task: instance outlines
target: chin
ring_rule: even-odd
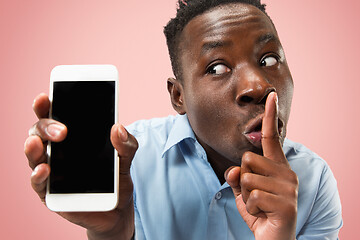
[[[260,148],[256,147],[249,143],[249,145],[244,148],[244,147],[240,150],[238,147],[236,150],[232,151],[232,153],[228,158],[231,162],[235,163],[235,164],[240,166],[242,161],[242,157],[245,152],[252,152],[259,155],[263,155],[263,151],[262,148]]]

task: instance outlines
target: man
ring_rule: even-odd
[[[293,83],[283,50],[274,25],[265,12],[265,8],[258,0],[219,1],[181,0],[176,17],[164,28],[175,78],[168,78],[168,89],[173,107],[180,114],[174,117],[135,122],[126,130],[119,124],[114,125],[111,132],[111,139],[120,156],[120,201],[116,210],[104,213],[58,213],[64,218],[87,229],[88,239],[130,239],[134,234],[137,239],[301,239],[336,239],[342,223],[340,203],[335,180],[329,168],[323,160],[306,148],[285,138],[293,90]],[[33,188],[44,202],[46,180],[50,171],[46,161],[44,141],[63,141],[67,132],[65,125],[47,118],[50,103],[46,95],[42,94],[35,99],[34,110],[40,120],[32,127],[25,145],[25,152],[34,171],[31,178]]]

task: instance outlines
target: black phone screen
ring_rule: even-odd
[[[50,176],[50,193],[57,193],[61,194],[72,193],[114,193],[114,149],[110,140],[110,132],[112,127],[115,122],[115,81],[75,81],[73,82],[54,82],[53,89],[52,114],[52,118],[63,123],[67,126],[68,133],[64,141],[58,143],[52,142],[51,147],[50,165],[51,169]]]

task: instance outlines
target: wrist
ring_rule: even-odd
[[[88,240],[130,240],[134,239],[135,232],[134,232],[131,234],[125,234],[121,232],[115,233],[98,233],[88,230],[87,229],[87,234]]]
[[[133,201],[131,201],[129,205],[130,207],[125,210],[125,209],[121,210],[117,209],[118,213],[119,211],[119,216],[117,221],[115,221],[114,225],[110,230],[106,231],[99,231],[92,229],[87,229],[87,234],[88,240],[128,240],[133,239],[134,234],[135,230],[134,217],[134,212]]]

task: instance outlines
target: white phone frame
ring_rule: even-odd
[[[53,211],[60,212],[89,212],[108,211],[112,210],[117,206],[118,200],[118,193],[119,189],[118,185],[119,173],[119,160],[117,151],[114,148],[114,193],[85,193],[75,194],[69,193],[63,194],[55,193],[57,194],[50,193],[50,176],[48,180],[45,200],[48,208]],[[50,90],[49,99],[52,104],[53,97],[53,88],[54,82],[79,81],[115,81],[115,111],[114,122],[118,123],[118,72],[115,66],[111,65],[60,65],[53,68],[50,78]],[[51,152],[50,141],[47,147],[48,161],[50,161]],[[53,110],[50,106],[50,118]]]

